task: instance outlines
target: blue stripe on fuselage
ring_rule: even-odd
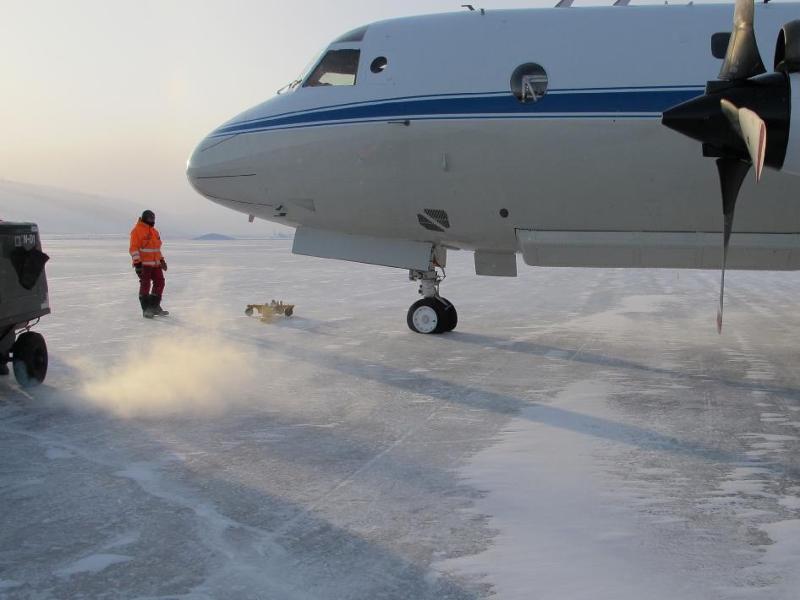
[[[461,116],[470,118],[521,117],[556,115],[562,116],[603,115],[612,118],[616,116],[659,116],[664,110],[703,94],[703,87],[686,86],[678,89],[663,89],[575,90],[553,91],[537,102],[522,104],[511,95],[455,96],[412,99],[384,100],[361,104],[311,109],[307,111],[274,116],[230,124],[215,131],[213,135],[226,135],[278,129],[360,122],[384,119],[444,118],[451,119]]]

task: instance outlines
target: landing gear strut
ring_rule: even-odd
[[[435,267],[428,271],[409,271],[409,280],[420,282],[419,293],[424,297],[412,305],[409,309],[407,316],[407,324],[412,331],[423,334],[439,334],[452,331],[456,327],[458,320],[456,308],[451,302],[439,295],[439,285],[445,276],[443,268],[440,273]]]

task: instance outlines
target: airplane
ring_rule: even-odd
[[[529,266],[722,269],[717,325],[721,333],[725,269],[800,270],[800,265],[800,165],[800,20],[800,4],[736,0],[731,24],[731,5],[630,6],[620,0],[614,6],[575,8],[564,0],[547,9],[477,10],[386,20],[355,29],[334,40],[301,76],[271,98],[218,127],[200,142],[187,163],[189,183],[206,198],[239,212],[296,228],[292,251],[297,254],[407,269],[422,297],[407,310],[408,327],[419,334],[452,332],[458,321],[456,307],[439,293],[449,250],[473,251],[476,275],[516,277],[518,252]],[[776,48],[769,73],[758,49]],[[772,170],[757,187],[765,166]]]

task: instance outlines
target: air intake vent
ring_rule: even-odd
[[[442,228],[432,222],[424,216],[418,213],[419,224],[426,229],[431,231],[440,232],[445,232]]]
[[[427,216],[436,221],[441,226],[446,229],[450,228],[450,223],[448,214],[444,210],[438,209],[425,209],[424,212]]]

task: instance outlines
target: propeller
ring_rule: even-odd
[[[716,322],[718,335],[722,333],[725,274],[736,205],[741,187],[751,165],[755,167],[756,182],[761,180],[766,153],[766,124],[753,110],[739,107],[723,97],[720,101],[721,109],[733,130],[746,145],[749,163],[738,158],[722,157],[716,161],[720,181],[723,209],[723,246],[719,303]],[[736,0],[734,15],[734,27],[719,77],[722,81],[739,81],[748,79],[766,72],[756,41],[754,29],[755,0]]]
[[[760,181],[767,156],[767,124],[755,110],[744,107],[740,108],[727,96],[751,101],[759,84],[759,76],[766,72],[758,49],[753,27],[755,8],[755,0],[736,0],[734,15],[734,27],[719,76],[720,81],[709,82],[704,96],[664,112],[664,124],[684,134],[703,142],[704,155],[718,157],[716,162],[720,182],[723,210],[723,238],[720,295],[717,316],[717,332],[722,333],[725,274],[736,205],[741,187],[751,166],[755,167],[756,181]]]
[[[738,108],[730,101],[721,99],[721,108],[736,133],[744,142],[750,158],[750,162],[724,157],[717,160],[723,207],[723,256],[722,261],[720,295],[717,317],[717,330],[720,335],[722,331],[725,273],[736,204],[742,184],[752,164],[755,168],[756,182],[760,181],[763,170],[766,152],[766,141],[767,131],[765,122],[754,112],[746,108]]]
[[[763,170],[766,152],[766,123],[753,111],[746,108],[738,108],[731,102],[723,97],[720,102],[721,108],[734,131],[745,144],[750,160],[749,164],[739,159],[722,157],[717,160],[717,167],[720,180],[723,208],[723,247],[719,304],[717,315],[717,333],[722,333],[725,274],[736,204],[742,184],[752,164],[755,168],[756,182],[760,181]],[[725,81],[745,80],[766,72],[757,44],[754,31],[755,0],[736,0],[733,20],[734,26],[724,61],[718,78]]]

